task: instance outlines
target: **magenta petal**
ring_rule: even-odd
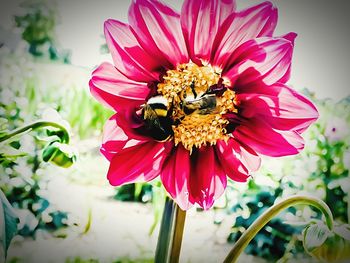
[[[147,142],[149,139],[145,137],[140,137],[135,134],[131,136],[131,130],[128,135],[123,128],[117,123],[123,117],[119,114],[114,114],[106,123],[104,127],[103,132],[102,145],[100,150],[103,155],[109,160],[111,160],[115,154],[119,152],[123,149]]]
[[[200,0],[196,1],[186,0],[185,1],[182,7],[181,16],[181,23],[182,29],[192,61],[200,65],[201,60],[210,61],[213,44],[217,33],[220,33],[223,22],[228,16],[234,12],[235,8],[235,1],[231,0]]]
[[[138,100],[133,100],[120,97],[111,95],[111,94],[104,91],[95,87],[95,86],[91,79],[89,82],[90,90],[91,94],[95,97],[95,99],[99,101],[99,102],[107,107],[111,108],[118,112],[126,109],[139,107],[143,102],[144,101]]]
[[[289,155],[293,155],[299,153],[304,147],[304,141],[298,132],[294,131],[282,131],[274,129],[263,121],[256,118],[252,118],[242,122],[236,129],[233,133],[233,137],[249,146],[256,152],[267,156],[276,157]]]
[[[227,178],[225,174],[222,170],[213,147],[209,146],[203,146],[194,152],[193,152],[191,156],[192,169],[191,173],[190,182],[190,192],[192,200],[198,204],[204,209],[206,210],[213,206],[215,200],[221,196],[225,189],[227,184]]]
[[[189,188],[190,166],[190,156],[188,151],[180,144],[176,149],[174,154],[170,155],[163,165],[161,175],[161,179],[164,186],[167,191],[170,195],[183,210],[187,210],[193,205],[189,199]]]
[[[242,89],[242,92],[247,92],[237,94],[237,98],[240,102],[241,112],[241,116],[248,118],[254,117],[262,119],[272,127],[279,130],[296,130],[300,132],[304,130],[308,127],[318,118],[318,114],[317,110],[311,101],[306,98],[292,89],[282,84],[276,84],[272,86],[257,85],[257,86],[253,88]]]
[[[118,112],[117,124],[122,128],[125,133],[129,138],[142,141],[146,141],[153,140],[152,138],[141,134],[137,131],[140,129],[142,130],[144,123],[135,113],[135,110],[131,108],[130,110],[122,111]]]
[[[149,181],[153,179],[159,175],[162,163],[164,159],[165,155],[165,149],[163,143],[151,142],[147,142],[140,145],[136,145],[123,150],[115,154],[111,161],[109,169],[107,176],[109,181],[111,185],[116,186],[123,184],[136,182],[143,181]]]
[[[133,0],[129,10],[129,22],[135,33],[138,40],[147,52],[158,58],[161,61],[163,65],[172,65],[173,68],[182,63],[187,63],[189,59],[184,38],[182,34],[180,23],[180,15],[172,9],[159,1],[155,0]]]
[[[278,17],[277,10],[271,2],[265,2],[249,8],[240,12],[231,14],[225,22],[221,30],[226,33],[219,35],[215,41],[216,50],[212,64],[224,68],[226,67],[226,62],[236,48],[247,41],[258,37],[267,36],[272,36],[276,26]]]
[[[255,82],[261,81],[268,85],[276,84],[277,82],[284,83],[289,80],[291,62],[293,50],[293,42],[285,38],[261,38],[248,41],[242,45],[235,51],[230,59],[229,65],[232,68],[223,74],[233,83],[235,83],[235,87],[238,88],[250,85]]]
[[[118,70],[126,76],[136,81],[146,82],[158,80],[159,78],[159,70],[161,66],[161,62],[147,53],[140,45],[128,25],[116,20],[109,19],[105,22],[104,27],[105,37],[115,65]]]
[[[232,180],[240,182],[245,182],[252,172],[256,171],[260,168],[261,161],[260,157],[251,149],[247,146],[243,144],[238,142],[234,139],[230,138],[228,142],[222,141],[218,141],[216,145],[216,150],[219,159],[224,171]]]
[[[124,102],[128,102],[128,105],[138,105],[143,103],[149,92],[149,90],[146,84],[133,81],[129,79],[119,72],[114,66],[109,63],[102,63],[98,68],[93,71],[91,80],[89,81],[91,92],[98,100],[102,100],[104,104],[109,106],[116,110],[123,108],[121,104]]]

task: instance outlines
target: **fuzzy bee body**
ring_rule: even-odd
[[[149,99],[142,107],[142,117],[145,123],[145,127],[153,138],[158,141],[165,141],[169,139],[173,134],[172,125],[179,123],[186,115],[195,114],[193,113],[202,115],[209,114],[215,111],[217,106],[217,103],[215,94],[204,93],[198,96],[193,87],[192,89],[192,94],[184,94],[184,98],[182,102],[176,107],[182,111],[184,115],[179,119],[175,120],[175,123],[172,118],[172,110],[174,109],[174,105],[169,106],[168,102],[166,98],[162,96],[156,96]]]
[[[201,115],[205,114],[208,114],[216,110],[216,96],[213,94],[206,94],[198,98],[190,99],[186,99],[183,104],[185,114],[189,114],[196,112]]]
[[[166,141],[172,136],[173,132],[171,127],[172,123],[169,114],[167,101],[164,97],[160,96],[156,96],[149,99],[145,105],[143,105],[142,116],[145,122],[146,129],[150,132],[151,136],[158,141]]]

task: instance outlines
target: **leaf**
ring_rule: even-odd
[[[82,235],[84,235],[88,233],[91,227],[92,221],[92,210],[93,209],[89,208],[88,213],[88,219],[86,224],[84,228],[84,232],[83,230]]]
[[[134,194],[135,198],[138,199],[142,191],[143,183],[135,183],[135,187]]]
[[[346,240],[350,241],[350,225],[346,224],[339,226],[335,226],[334,229],[334,233],[335,233],[340,236]]]
[[[319,221],[318,222],[310,225],[304,230],[304,238],[303,243],[305,250],[309,252],[316,248],[321,246],[324,243],[331,233],[327,226],[323,223],[323,222]]]
[[[0,253],[0,257],[3,261],[5,259],[7,254],[7,250],[11,242],[12,238],[16,235],[17,231],[17,226],[18,218],[14,210],[10,204],[1,190],[0,191],[0,241],[2,245]]]

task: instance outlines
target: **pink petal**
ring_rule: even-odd
[[[115,114],[107,121],[104,127],[103,132],[102,145],[100,151],[109,161],[113,158],[115,154],[119,152],[123,149],[147,142],[148,138],[139,137],[135,135],[130,137],[130,132],[128,136],[123,129],[117,124],[119,118],[121,118],[120,114]],[[140,139],[136,140],[135,138]]]
[[[118,186],[123,184],[136,182],[143,181],[149,181],[153,179],[159,175],[162,163],[164,159],[165,155],[165,149],[163,143],[151,142],[147,142],[140,145],[136,145],[123,150],[115,154],[111,161],[107,177],[111,185]]]
[[[105,37],[115,65],[118,70],[127,77],[137,81],[146,82],[159,80],[159,70],[162,64],[158,60],[147,53],[140,45],[130,29],[129,25],[123,23],[116,20],[109,19],[105,22],[104,27]]]
[[[145,83],[141,83],[133,81],[129,79],[119,72],[114,66],[109,63],[102,63],[98,68],[93,71],[91,80],[90,81],[90,85],[91,93],[99,100],[116,110],[121,108],[120,101],[126,101],[133,105],[139,105],[143,103],[150,91]]]
[[[235,139],[232,138],[227,141],[229,142],[222,141],[218,141],[216,145],[216,151],[221,164],[225,172],[232,180],[240,182],[245,182],[252,172],[256,171],[260,168],[261,161],[260,157],[250,148],[242,143],[237,142]]]
[[[183,32],[192,61],[198,64],[201,64],[201,60],[210,61],[214,41],[217,34],[221,32],[221,28],[223,23],[228,16],[234,12],[235,8],[235,1],[231,0],[199,0],[195,1],[189,0],[185,0],[185,1],[182,7],[181,16],[181,24]]]
[[[244,143],[250,147],[256,152],[267,156],[276,157],[289,155],[293,155],[299,153],[304,147],[304,141],[298,132],[294,131],[280,131],[274,129],[263,121],[256,118],[252,118],[242,122],[233,133],[234,138]]]
[[[129,10],[129,22],[135,33],[138,40],[147,52],[158,59],[163,65],[174,68],[178,64],[183,63],[187,63],[189,60],[185,42],[182,33],[180,23],[180,15],[172,9],[161,2],[156,0],[133,0]]]
[[[175,150],[174,154],[169,155],[168,159],[164,163],[162,168],[161,177],[162,182],[165,188],[170,195],[183,210],[187,210],[193,205],[189,199],[189,188],[190,166],[190,156],[188,151],[180,144]]]
[[[144,123],[136,114],[134,109],[130,109],[130,110],[118,112],[117,124],[122,128],[125,133],[130,138],[142,141],[146,141],[153,140],[153,139],[145,135],[143,135],[143,129]]]
[[[235,85],[236,88],[248,86],[257,81],[261,81],[268,85],[271,85],[278,82],[283,83],[289,80],[292,55],[293,51],[293,42],[289,39],[291,35],[288,35],[288,39],[284,38],[261,38],[248,41],[239,47],[233,54],[228,64],[232,68],[223,74]]]
[[[318,117],[318,113],[316,108],[311,101],[306,98],[292,89],[282,84],[276,84],[272,86],[258,85],[254,88],[247,88],[246,90],[242,89],[242,92],[247,92],[237,94],[237,98],[240,103],[241,111],[241,115],[247,118],[255,117],[262,119],[269,124],[272,128],[280,130],[296,130],[300,131],[304,130],[312,124]]]
[[[202,208],[206,210],[210,208],[214,203],[214,201],[222,195],[226,187],[227,183],[227,179],[225,174],[221,167],[216,154],[212,146],[203,146],[194,152],[193,152],[191,156],[192,167],[191,171],[190,184],[190,194],[193,201],[199,204]]]
[[[224,33],[218,37],[215,41],[216,50],[212,64],[225,69],[226,65],[226,62],[230,56],[237,48],[239,46],[247,41],[258,37],[267,36],[272,36],[276,26],[278,17],[277,10],[271,2],[265,2],[258,5],[251,7],[240,12],[231,14],[227,19],[221,29]]]
[[[133,100],[115,96],[111,96],[111,94],[104,91],[95,87],[91,79],[89,82],[90,90],[91,93],[95,98],[97,100],[102,104],[107,107],[111,108],[118,112],[119,111],[127,109],[131,107],[135,108],[140,106],[141,105],[143,101],[137,100]]]

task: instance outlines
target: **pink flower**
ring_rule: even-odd
[[[286,85],[290,75],[292,53],[296,34],[292,33],[279,37],[273,36],[277,21],[277,10],[271,3],[265,2],[242,11],[235,11],[235,0],[185,0],[180,14],[158,0],[133,0],[129,10],[129,24],[110,19],[104,23],[104,33],[115,65],[103,63],[93,73],[89,84],[93,95],[103,103],[113,108],[116,112],[105,125],[101,151],[110,162],[108,177],[111,184],[116,186],[137,181],[149,181],[159,176],[166,190],[182,209],[188,209],[195,203],[208,210],[217,198],[222,195],[227,183],[227,176],[234,181],[245,182],[252,172],[257,171],[260,165],[260,155],[281,156],[297,154],[304,148],[304,141],[300,134],[318,118],[317,110],[310,101]]]

